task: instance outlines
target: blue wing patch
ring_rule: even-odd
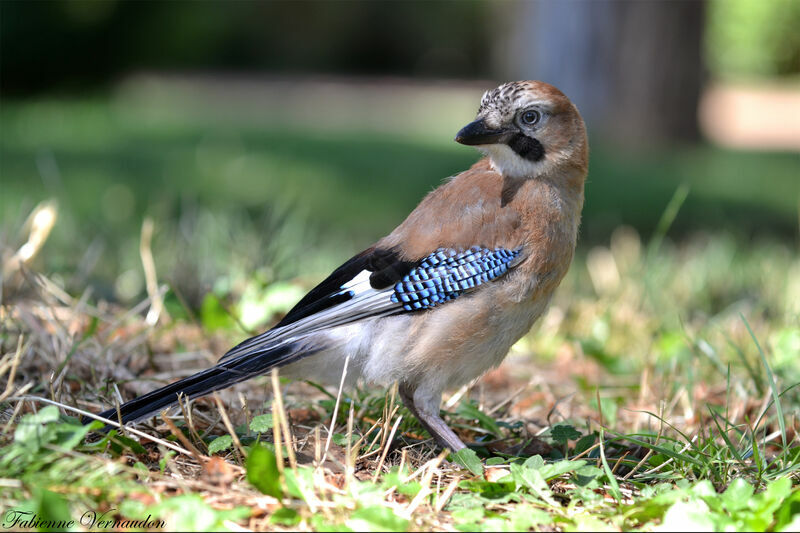
[[[427,309],[456,298],[468,290],[493,280],[506,273],[509,265],[521,252],[521,247],[511,251],[503,248],[489,249],[475,246],[465,251],[449,249],[439,249],[425,258],[395,285],[391,300],[402,305],[405,310],[412,311]]]

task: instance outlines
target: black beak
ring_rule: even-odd
[[[466,145],[480,145],[501,143],[507,141],[514,132],[502,129],[498,130],[493,130],[487,129],[486,125],[482,119],[477,119],[460,130],[455,138],[456,142]]]

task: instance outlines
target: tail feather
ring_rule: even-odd
[[[226,360],[213,367],[190,376],[124,403],[119,409],[123,424],[140,420],[178,403],[179,394],[189,399],[197,398],[265,373],[273,368],[314,353],[320,350],[301,345],[298,341],[281,344],[268,349]],[[117,408],[111,408],[98,415],[113,420],[117,420]],[[83,423],[91,421],[88,417]]]

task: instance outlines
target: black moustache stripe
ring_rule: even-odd
[[[507,141],[508,146],[516,153],[525,159],[532,161],[539,161],[544,157],[545,153],[543,145],[536,139],[519,133]]]

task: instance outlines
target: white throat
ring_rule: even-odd
[[[478,149],[489,157],[493,169],[502,175],[514,178],[525,178],[534,176],[542,173],[545,164],[545,160],[537,161],[531,161],[521,157],[508,146],[504,144],[477,145]]]

